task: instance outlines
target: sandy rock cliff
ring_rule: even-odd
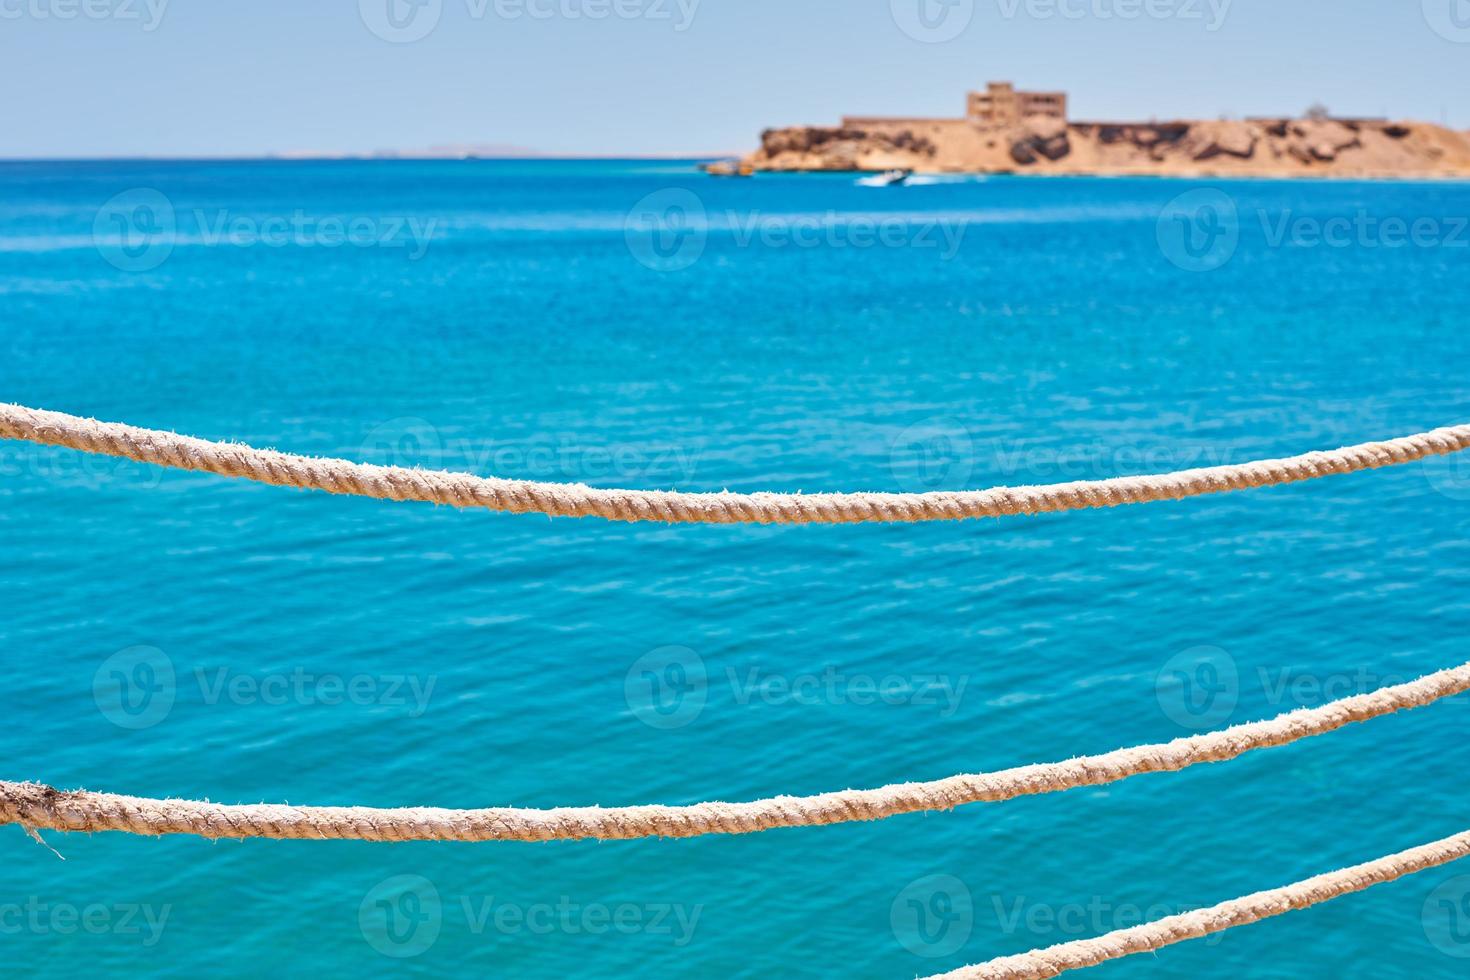
[[[988,173],[1387,177],[1391,176],[1470,177],[1470,135],[1421,122],[1386,123],[1328,119],[1230,120],[1124,124],[1069,123],[1035,115],[1010,128],[991,128],[959,123],[873,127],[795,127],[765,131],[760,149],[745,159],[757,169],[779,171],[869,171],[903,168],[932,173]]]

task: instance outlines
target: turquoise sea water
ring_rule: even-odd
[[[867,189],[844,175],[709,181],[687,164],[634,162],[240,163],[0,164],[0,400],[313,454],[609,486],[799,490],[964,488],[1154,472],[1332,447],[1469,420],[1470,185],[991,179]],[[301,493],[0,443],[0,633],[8,679],[0,693],[0,778],[157,797],[397,807],[673,803],[814,793],[1063,759],[1270,716],[1462,663],[1470,624],[1470,466],[1452,459],[1265,491],[1100,512],[912,527],[671,527],[505,516]],[[1467,705],[1456,701],[1234,762],[1083,791],[858,825],[676,842],[446,845],[45,836],[65,862],[14,827],[0,828],[0,934],[16,975],[147,975],[922,976],[1270,888],[1466,830]],[[1470,965],[1470,866],[1427,873],[1322,907],[1099,969],[1098,977],[1460,977]]]

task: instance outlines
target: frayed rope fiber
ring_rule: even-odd
[[[1039,980],[1199,938],[1313,906],[1470,856],[1470,830],[1449,838],[1387,857],[1315,877],[1285,887],[1261,892],[1199,910],[1116,931],[1097,938],[1075,941],[934,976],[928,980]]]
[[[910,494],[880,493],[694,493],[593,488],[585,485],[529,482],[308,457],[206,440],[12,405],[0,405],[0,437],[126,458],[140,462],[284,486],[398,501],[416,501],[513,513],[537,513],[557,517],[598,517],[614,521],[727,524],[826,524],[919,522],[1037,514],[1168,500],[1284,484],[1411,462],[1470,449],[1470,424],[1451,427],[1391,440],[1284,458],[1150,475],[1032,487]]]
[[[962,775],[931,782],[902,784],[869,791],[851,790],[808,797],[780,797],[745,803],[710,802],[684,806],[582,807],[545,810],[513,809],[454,810],[430,808],[388,809],[270,805],[227,805],[181,800],[155,800],[88,792],[65,792],[37,784],[0,782],[0,824],[16,823],[28,828],[74,832],[121,831],[144,835],[191,834],[207,838],[344,839],[380,842],[616,840],[752,833],[766,830],[857,822],[1105,784],[1146,773],[1177,771],[1198,764],[1231,760],[1254,750],[1281,746],[1404,710],[1418,708],[1470,690],[1469,663],[1416,681],[1212,733],[1057,763],[1032,765],[990,774]]]

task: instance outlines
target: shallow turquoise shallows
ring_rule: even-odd
[[[1470,184],[1039,179],[928,180],[882,189],[834,174],[714,181],[683,162],[472,162],[38,163],[0,165],[0,401],[312,454],[542,480],[689,490],[953,489],[1109,477],[1292,454],[1470,421]],[[1282,488],[1106,511],[910,527],[674,527],[508,516],[306,493],[0,443],[1,778],[154,797],[325,804],[549,807],[758,799],[986,771],[1175,738],[1325,702],[1470,660],[1470,462],[1448,459]],[[1458,700],[1237,761],[1082,791],[866,824],[679,841],[451,845],[43,835],[64,861],[14,827],[0,827],[0,948],[13,975],[856,976],[901,980],[1108,931],[1377,857],[1470,828],[1470,706]],[[1315,909],[1099,969],[1098,978],[1461,977],[1470,966],[1470,865],[1426,873]]]

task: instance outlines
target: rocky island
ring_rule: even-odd
[[[899,169],[928,173],[1286,177],[1309,176],[1356,178],[1385,177],[1470,178],[1470,134],[1427,123],[1368,118],[1335,118],[1319,107],[1300,117],[1266,117],[1237,120],[1146,122],[1070,122],[1065,92],[1024,92],[1002,81],[969,94],[964,118],[845,117],[837,127],[803,126],[766,130],[760,148],[741,162],[758,171],[879,171]]]

